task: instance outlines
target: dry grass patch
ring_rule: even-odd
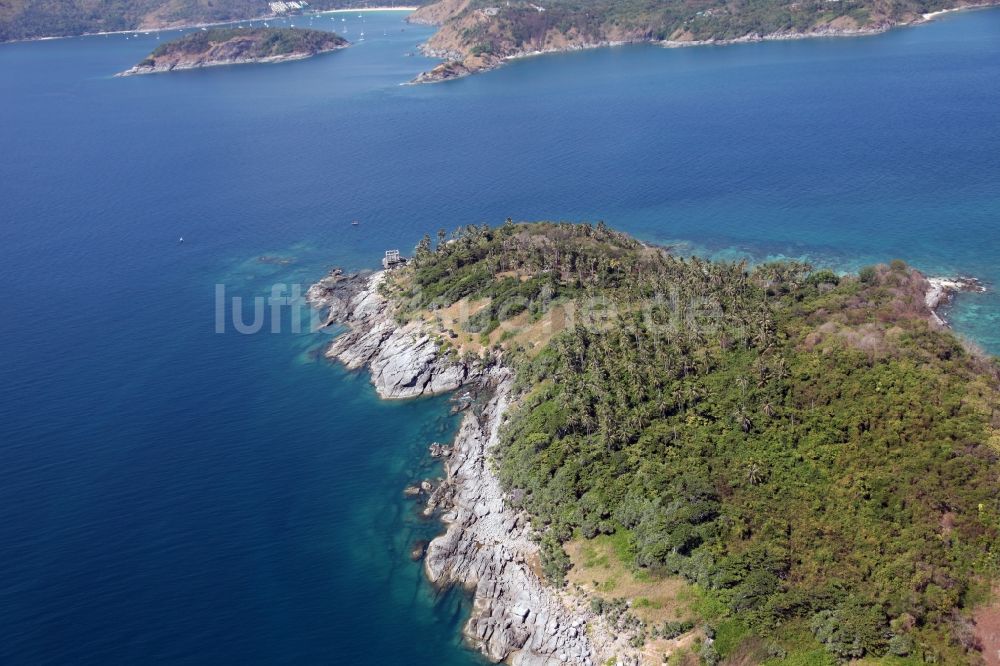
[[[463,328],[463,324],[472,316],[490,304],[490,299],[485,299],[470,301],[467,297],[447,307],[434,310],[422,310],[418,316],[430,325],[431,330],[441,335],[443,339],[448,340],[461,354],[470,350],[478,355],[483,351],[483,347],[480,343],[478,334],[466,332]]]
[[[661,625],[665,622],[689,619],[691,615],[683,593],[689,585],[680,578],[660,578],[643,571],[637,571],[623,561],[616,549],[613,537],[602,536],[591,540],[575,539],[565,544],[565,549],[573,564],[566,578],[571,585],[578,585],[589,593],[608,599],[623,598],[631,601],[631,611],[641,620],[650,626]]]
[[[552,338],[572,324],[575,305],[571,302],[554,304],[539,319],[534,319],[531,313],[526,311],[504,321],[487,336],[488,344],[484,344],[482,334],[465,331],[464,324],[472,317],[490,304],[490,299],[470,300],[465,298],[447,307],[434,310],[423,310],[416,315],[429,326],[429,330],[438,334],[453,345],[460,354],[470,351],[480,356],[486,348],[491,348],[498,344],[505,348],[523,347],[529,356],[533,356],[546,346]]]
[[[695,666],[701,663],[697,657],[690,652],[698,640],[705,640],[705,635],[699,630],[694,630],[674,639],[666,639],[660,638],[647,641],[640,652],[643,666],[661,666],[665,663],[671,663],[668,658],[676,654],[674,661],[679,664]]]
[[[982,653],[986,666],[1000,666],[1000,586],[995,586],[992,591],[990,602],[976,610],[973,616],[975,624],[975,634],[982,647]]]
[[[559,303],[552,306],[539,319],[532,321],[532,315],[528,312],[524,312],[504,322],[489,336],[491,345],[499,343],[506,347],[522,346],[529,356],[533,356],[546,346],[552,337],[566,329],[570,322],[573,308],[573,303]]]

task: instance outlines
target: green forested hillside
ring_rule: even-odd
[[[192,32],[177,40],[162,44],[149,55],[151,60],[177,53],[199,53],[209,50],[215,44],[237,39],[247,44],[240,55],[247,58],[263,58],[277,56],[295,52],[312,53],[335,46],[346,44],[346,40],[331,32],[293,28],[256,28],[249,30],[242,30],[226,28],[217,28],[209,30]]]
[[[571,302],[588,303],[589,316],[578,316],[543,345],[522,344],[516,331],[499,338],[506,362],[515,366],[520,396],[505,425],[496,463],[502,482],[540,527],[547,576],[558,584],[569,563],[560,544],[572,538],[616,533],[635,569],[649,576],[682,576],[702,589],[717,609],[709,623],[730,633],[719,649],[736,650],[749,640],[764,655],[779,656],[794,648],[788,637],[803,636],[838,660],[887,655],[940,663],[977,663],[977,640],[967,617],[971,605],[983,597],[1000,564],[998,363],[967,351],[951,333],[931,329],[923,301],[926,280],[900,261],[846,277],[796,264],[768,264],[756,267],[677,258],[599,226],[509,224],[500,228],[469,227],[451,243],[421,244],[413,267],[394,278],[396,296],[410,313],[443,308],[459,300],[489,303],[461,326],[485,334],[514,320],[522,327]]]
[[[962,4],[947,0],[896,0],[892,2],[877,0],[766,0],[755,2],[737,2],[725,0],[549,0],[540,4],[527,1],[503,4],[496,15],[497,34],[507,33],[516,41],[526,41],[546,30],[555,30],[565,34],[573,32],[598,38],[612,31],[637,31],[659,40],[684,38],[697,39],[732,39],[755,33],[762,35],[780,32],[804,32],[814,27],[828,24],[845,16],[844,27],[858,27],[910,20],[924,13]],[[473,0],[463,12],[474,12],[499,4],[484,0]],[[483,38],[494,32],[483,22]]]
[[[415,13],[415,19],[441,23],[441,30],[428,42],[432,50],[455,61],[461,61],[469,72],[495,67],[506,58],[534,51],[557,50],[619,42],[665,42],[681,43],[814,34],[846,34],[875,31],[919,20],[928,12],[990,2],[960,0],[718,0],[512,0],[499,3],[492,0],[438,0]]]

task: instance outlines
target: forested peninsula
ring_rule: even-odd
[[[118,76],[138,75],[234,64],[273,63],[301,59],[343,48],[348,45],[348,41],[331,32],[293,28],[256,28],[248,29],[226,28],[216,28],[211,30],[195,31],[178,39],[162,44],[146,58]]]
[[[309,299],[347,329],[327,353],[354,368],[368,367],[383,397],[407,397],[462,388],[466,415],[455,443],[431,449],[445,458],[447,477],[425,484],[426,513],[440,515],[448,529],[426,548],[425,567],[432,580],[474,589],[475,607],[464,633],[490,657],[518,664],[564,663],[689,664],[981,663],[992,633],[982,609],[995,613],[1000,552],[1000,364],[962,342],[933,317],[926,297],[935,287],[900,260],[845,276],[793,262],[748,265],[679,257],[599,225],[509,222],[499,227],[473,226],[421,242],[408,266],[371,275],[332,274],[310,289]]]
[[[446,60],[440,66],[417,77],[414,82],[434,82],[494,68],[511,59],[534,54],[631,43],[653,43],[676,46],[808,37],[870,34],[925,20],[929,14],[963,7],[996,4],[996,0],[900,0],[888,3],[877,0],[768,0],[750,3],[731,0],[566,0],[438,0],[417,10],[409,20],[442,26],[424,47],[426,53]]]

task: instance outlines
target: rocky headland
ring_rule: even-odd
[[[337,337],[325,353],[327,357],[342,363],[350,370],[366,368],[370,371],[372,383],[381,398],[398,399],[449,392],[479,377],[479,370],[458,360],[445,358],[439,354],[437,341],[416,322],[400,325],[394,320],[392,304],[378,291],[385,273],[361,273],[348,275],[335,271],[308,289],[307,299],[312,306],[328,311],[327,326],[338,324],[347,326],[347,331]]]
[[[128,76],[186,70],[216,66],[261,63],[276,63],[302,59],[345,48],[349,42],[336,34],[322,31],[291,28],[255,28],[251,29],[218,28],[193,32],[179,39],[163,44],[142,61],[117,76]]]
[[[352,369],[367,370],[380,397],[403,398],[457,391],[455,410],[464,414],[454,442],[430,444],[427,455],[444,463],[443,477],[415,480],[401,492],[444,523],[444,532],[409,549],[433,584],[466,588],[474,602],[462,634],[492,661],[531,666],[617,664],[651,666],[672,658],[756,664],[804,649],[857,657],[857,636],[875,636],[864,651],[875,656],[889,651],[889,630],[908,654],[929,654],[958,645],[875,615],[865,621],[882,633],[829,638],[825,624],[844,606],[790,576],[761,594],[759,584],[772,562],[739,560],[739,568],[678,551],[679,538],[692,550],[703,547],[686,525],[709,526],[699,535],[719,548],[745,548],[745,535],[721,529],[738,509],[750,517],[776,515],[788,500],[774,496],[802,483],[799,464],[781,465],[788,454],[768,433],[827,433],[831,415],[854,414],[842,442],[803,438],[798,445],[853,456],[852,468],[887,480],[910,474],[899,494],[928,482],[927,469],[951,470],[932,461],[903,469],[881,454],[888,441],[907,460],[941,452],[942,433],[968,426],[972,443],[952,455],[969,455],[971,473],[946,482],[961,511],[914,517],[930,530],[955,530],[962,515],[982,522],[995,505],[996,395],[998,377],[994,363],[950,333],[937,309],[958,291],[984,289],[975,279],[928,278],[899,260],[846,275],[789,263],[745,268],[678,258],[602,226],[510,223],[498,228],[469,226],[434,248],[419,245],[411,264],[385,272],[348,274],[335,270],[310,288],[307,296],[335,337],[325,354]],[[672,319],[618,317],[613,325],[566,325],[568,313],[598,293],[603,307],[633,307],[637,297],[678,285],[690,290],[675,297]],[[768,626],[756,630],[746,605],[762,594],[784,599],[793,586],[820,609],[812,613],[810,634],[790,639]],[[849,517],[856,494],[837,496],[824,476],[793,502],[802,507],[821,495],[840,504],[826,514],[854,556],[885,566],[868,540],[850,541],[864,518]],[[780,530],[755,535],[781,552],[789,531],[815,545],[801,551],[807,563],[829,540],[803,508]],[[600,431],[602,419],[623,419],[635,392],[655,423],[632,422],[640,433],[609,448],[618,430]],[[659,484],[670,503],[652,503],[630,517],[641,474],[667,474],[685,485]],[[829,413],[809,400],[758,398],[755,410],[740,407],[754,383],[827,400]],[[701,344],[720,366],[698,368],[695,356],[682,357],[677,335],[706,335]],[[930,561],[920,535],[880,544],[915,561]],[[703,325],[684,300],[707,295],[728,303]],[[591,520],[578,485],[602,480],[620,489],[601,495]],[[723,496],[695,477],[705,457],[734,494]],[[745,623],[739,650],[717,637],[734,619]],[[978,550],[954,551],[956,542],[933,542],[939,550],[971,558]],[[857,590],[867,590],[864,574],[838,568],[837,576],[853,576]],[[972,638],[948,664],[979,653]],[[928,418],[892,420],[921,404]],[[556,448],[568,442],[594,444],[586,452]],[[972,632],[965,624],[944,618],[947,631]],[[987,544],[1000,525],[975,523],[967,532],[988,528]],[[706,383],[705,393],[676,389],[694,381]],[[685,521],[666,522],[665,516],[696,509]],[[909,428],[906,439],[885,430],[891,425]],[[656,569],[657,561],[700,568]],[[779,560],[791,572],[802,569],[797,562]],[[841,464],[829,464],[829,475],[843,474]],[[575,465],[572,483],[558,476]],[[743,457],[748,446],[758,448],[749,463]],[[753,504],[743,508],[741,494],[753,496]],[[753,354],[729,352],[738,343]],[[974,612],[955,602],[956,613]]]

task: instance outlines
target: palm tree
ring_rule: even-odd
[[[784,357],[779,357],[775,365],[774,370],[774,375],[776,379],[781,380],[786,379],[789,375],[787,364]]]
[[[740,405],[734,412],[734,417],[744,433],[749,433],[753,426],[753,424],[750,418],[749,414],[744,405]]]

